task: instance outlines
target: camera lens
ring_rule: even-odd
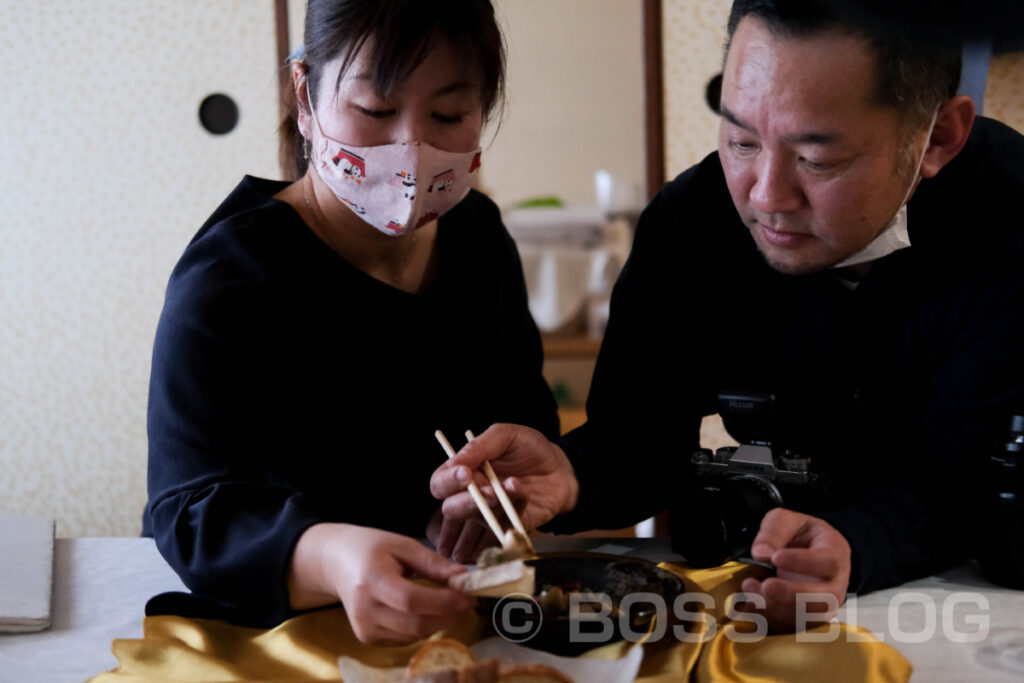
[[[984,511],[984,525],[980,532],[980,544],[977,558],[985,577],[993,583],[1024,590],[1024,414],[1014,414],[1011,419],[1009,440],[1005,442],[991,456],[989,469],[990,485]]]
[[[1024,589],[1024,531],[1024,500],[1020,494],[1004,492],[1003,496],[990,501],[987,511],[989,518],[981,534],[982,544],[978,554],[978,560],[985,578],[996,584],[1018,589]]]
[[[724,479],[714,485],[705,486],[694,494],[688,496],[673,509],[671,525],[672,548],[686,559],[687,563],[696,567],[712,567],[749,553],[750,546],[759,529],[762,518],[771,509],[782,505],[781,494],[771,482],[753,475],[741,475]]]

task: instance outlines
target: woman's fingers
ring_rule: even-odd
[[[463,529],[467,522],[445,517],[439,508],[437,517],[440,518],[436,528],[436,533],[432,536],[428,531],[428,538],[434,544],[438,554],[447,558],[451,558],[457,541]]]
[[[377,645],[400,645],[424,638],[450,625],[451,617],[424,616],[405,613],[380,602],[368,600],[358,615],[350,615],[350,620],[358,638],[363,643]]]
[[[449,561],[445,558],[410,538],[398,536],[398,540],[390,549],[395,567],[381,567],[378,576],[386,577],[391,576],[401,577],[406,573],[402,571],[402,565],[412,570],[417,574],[441,584],[445,584],[451,576],[463,572],[464,568]]]
[[[396,576],[384,576],[371,593],[375,599],[396,611],[411,617],[449,617],[460,614],[472,608],[475,603],[472,598],[451,589],[424,585]]]
[[[402,536],[390,548],[390,556],[385,556],[369,569],[361,583],[369,597],[409,616],[449,616],[466,611],[475,604],[472,598],[454,590],[416,583],[406,578],[407,570],[444,585],[451,576],[466,571],[460,565],[454,564],[411,539]],[[360,605],[364,604],[364,597],[358,591],[356,600]]]
[[[470,520],[463,525],[460,535],[453,549],[452,556],[453,561],[461,563],[469,562],[475,559],[477,546],[495,545],[497,541],[490,530],[477,521]]]

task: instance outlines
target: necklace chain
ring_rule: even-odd
[[[306,205],[311,214],[313,213],[313,209],[309,200],[308,196],[305,182],[301,182],[301,189],[303,198]]]

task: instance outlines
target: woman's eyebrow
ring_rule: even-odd
[[[471,82],[464,80],[453,82],[438,89],[433,94],[435,97],[474,89],[475,87]]]
[[[432,97],[437,97],[450,94],[457,93],[469,90],[474,90],[477,86],[469,80],[458,80],[450,83],[439,88],[432,93]],[[356,80],[361,81],[373,81],[373,76],[369,73],[362,73],[352,77]]]

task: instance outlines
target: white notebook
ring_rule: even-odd
[[[43,630],[50,625],[53,575],[54,521],[51,517],[21,516],[0,513],[0,632],[26,632]]]

